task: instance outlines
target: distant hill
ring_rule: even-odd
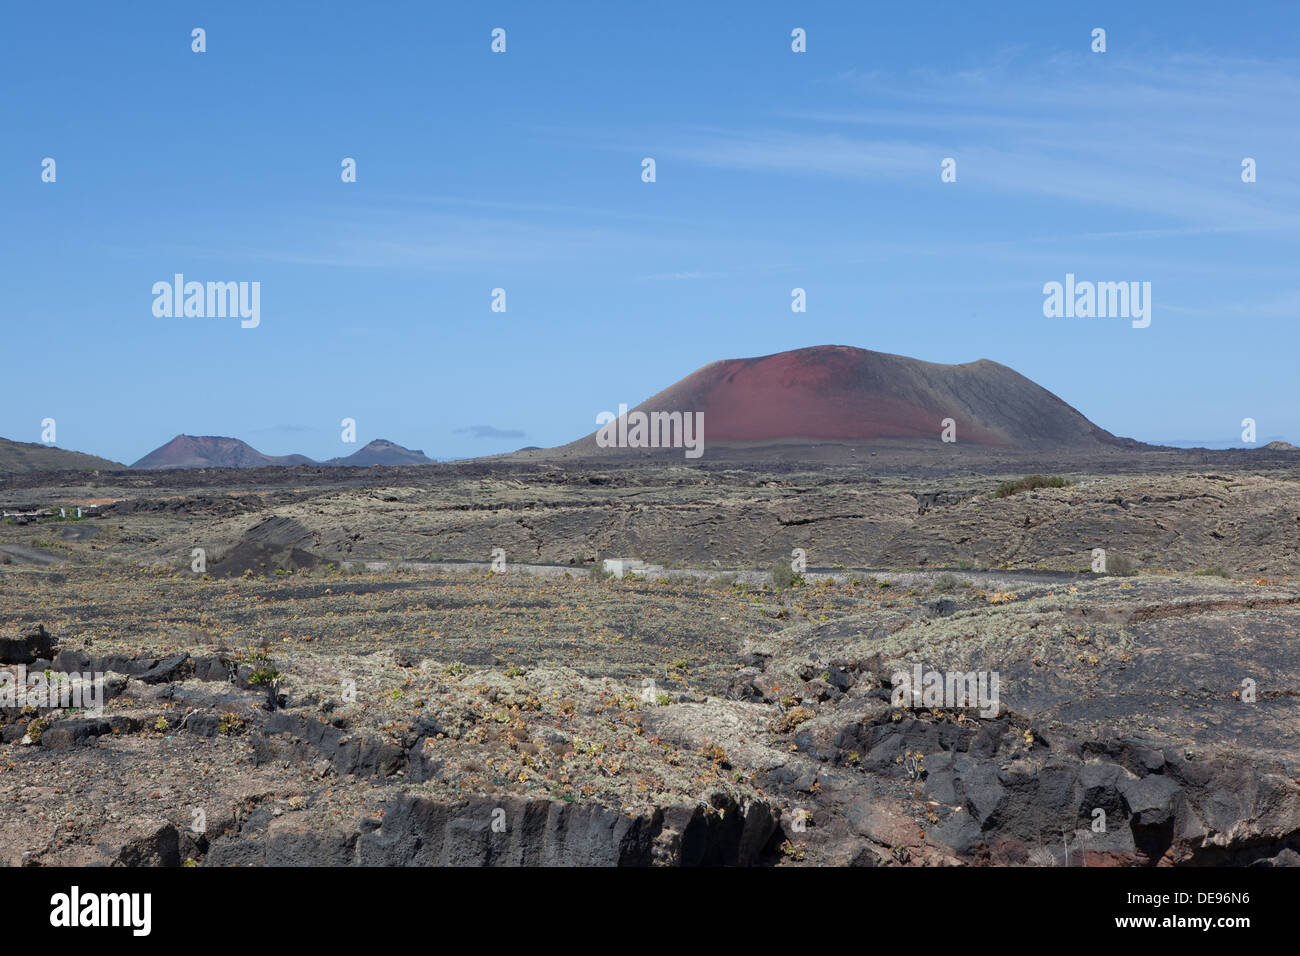
[[[818,346],[753,358],[712,362],[640,404],[628,413],[630,423],[635,412],[703,412],[706,447],[833,441],[858,442],[907,439],[939,442],[944,419],[954,420],[956,442],[1011,451],[1057,449],[1091,450],[1107,446],[1141,448],[1141,443],[1118,437],[1097,426],[1063,400],[1008,367],[986,359],[952,366],[845,346]],[[598,446],[596,432],[556,450],[564,453],[603,456],[625,454],[628,448]]]
[[[403,465],[432,463],[433,459],[428,458],[421,450],[411,450],[385,439],[375,439],[350,456],[333,458],[320,463],[327,466],[346,466]]]
[[[312,459],[301,455],[269,456],[257,451],[240,439],[212,436],[190,436],[181,434],[131,465],[133,469],[162,470],[200,468],[252,468],[279,465],[316,464]]]
[[[0,437],[0,473],[12,473],[66,470],[124,470],[126,465],[91,455],[37,443],[17,442]]]
[[[131,468],[157,470],[207,468],[256,468],[270,466],[319,465],[343,467],[352,466],[425,464],[433,461],[418,450],[411,450],[385,439],[376,439],[351,455],[320,462],[303,455],[268,456],[258,451],[239,439],[213,436],[190,436],[182,434],[135,462]]]

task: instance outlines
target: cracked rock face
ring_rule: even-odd
[[[894,627],[875,612],[778,634],[733,680],[731,696],[814,712],[790,733],[797,754],[761,782],[801,794],[822,826],[808,841],[832,858],[844,855],[838,842],[861,837],[880,861],[902,844],[913,857],[928,852],[966,862],[1027,863],[1030,850],[1044,846],[1070,865],[1286,865],[1300,837],[1300,755],[1295,704],[1300,683],[1300,658],[1284,636],[1300,625],[1300,604],[1294,591],[1195,578],[1178,581],[1110,581],[1023,588],[1014,601],[991,603],[988,592],[954,591],[955,610]],[[967,673],[982,667],[999,672],[1001,693],[996,719],[970,708],[895,707],[894,683],[916,663],[942,673]],[[874,823],[880,803],[896,806],[925,836]]]

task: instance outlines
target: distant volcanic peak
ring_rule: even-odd
[[[421,450],[412,450],[386,439],[375,439],[351,455],[330,459],[322,464],[340,466],[400,465],[432,463],[432,459],[428,458]]]
[[[706,441],[735,442],[771,441],[785,438],[851,440],[917,438],[938,440],[944,417],[957,419],[959,440],[996,446],[1013,444],[1008,434],[962,414],[966,409],[944,388],[936,388],[933,380],[964,366],[945,366],[844,346],[822,346],[748,359],[730,360],[709,365],[638,407],[643,411],[664,410],[704,411]]]
[[[1013,370],[987,358],[952,366],[847,346],[826,345],[750,358],[712,362],[637,406],[641,412],[704,412],[704,442],[745,443],[814,440],[862,441],[896,439],[919,439],[939,442],[945,418],[955,421],[956,442],[1005,448],[1088,446],[1120,442],[1057,397]],[[582,441],[594,445],[594,436]]]
[[[351,455],[319,462],[302,455],[267,456],[238,439],[218,436],[192,436],[181,434],[130,466],[137,469],[248,468],[321,464],[356,466],[421,464],[431,462],[421,451],[407,449],[387,439],[375,439]]]
[[[374,439],[359,451],[383,452],[392,451],[411,455],[424,456],[424,451],[415,449],[409,449],[395,442],[385,439]]]
[[[181,434],[142,458],[130,467],[140,469],[233,468],[250,468],[271,465],[288,465],[312,463],[310,459],[302,455],[267,456],[238,439],[220,436],[192,436]]]

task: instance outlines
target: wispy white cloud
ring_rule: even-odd
[[[491,439],[506,438],[518,439],[526,437],[525,431],[518,429],[506,429],[488,425],[473,425],[465,427],[456,428],[452,431],[457,434],[466,434],[474,438],[481,439],[487,438]]]
[[[1216,307],[1196,306],[1183,306],[1172,303],[1163,304],[1163,308],[1171,312],[1196,317],[1224,318],[1279,319],[1293,320],[1300,319],[1300,291],[1293,290],[1262,299],[1236,300]]]
[[[648,281],[687,281],[708,279],[721,277],[722,273],[714,272],[687,271],[663,273],[643,276],[641,278]]]
[[[1279,122],[1300,98],[1300,81],[1291,65],[1175,57],[1156,63],[1134,65],[1118,60],[1102,76],[1089,61],[1063,57],[1038,66],[1034,74],[997,68],[948,74],[927,71],[908,76],[844,74],[837,81],[845,106],[779,113],[782,127],[748,125],[673,130],[659,135],[655,153],[678,161],[728,169],[794,176],[822,176],[893,183],[936,181],[941,158],[958,159],[958,181],[1012,196],[1032,195],[1104,208],[1125,209],[1161,218],[1167,229],[1244,232],[1288,231],[1300,227],[1300,186],[1285,170],[1300,148],[1300,126]],[[1240,162],[1247,155],[1257,160],[1261,181],[1255,185],[1240,182]],[[629,143],[605,141],[608,148],[628,148]]]

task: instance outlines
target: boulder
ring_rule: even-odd
[[[52,659],[55,655],[53,641],[42,624],[36,624],[23,630],[17,637],[0,636],[0,664],[15,664],[30,665],[41,659]]]

